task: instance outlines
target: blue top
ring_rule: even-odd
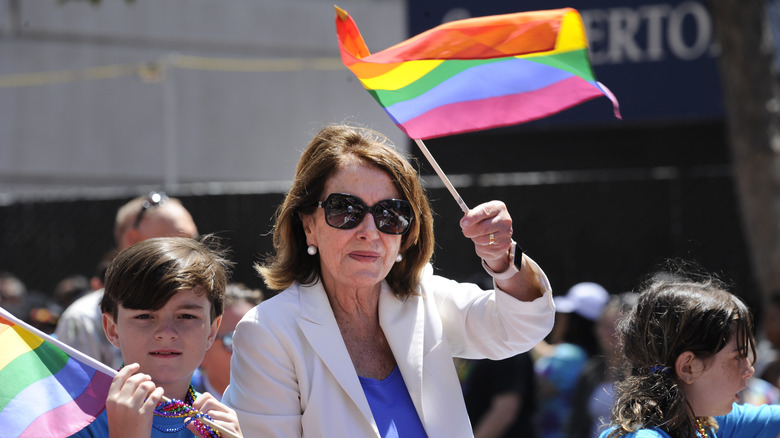
[[[74,437],[81,438],[109,438],[109,433],[107,417],[107,413],[105,410],[91,423],[86,427],[75,434],[70,437]],[[196,436],[189,430],[185,428],[175,433],[166,433],[152,427],[151,438],[192,438]],[[166,428],[177,428],[183,426],[184,418],[175,418],[154,416],[153,423]]]
[[[109,438],[109,431],[106,411],[105,408],[97,418],[90,424],[70,437],[68,438]],[[184,423],[185,418],[178,418],[164,417],[153,415],[153,424],[165,430],[174,430],[182,427]],[[191,438],[198,435],[192,433],[189,429],[185,428],[177,432],[164,432],[152,426],[151,434],[151,438]],[[195,399],[201,394],[195,391]]]
[[[759,406],[735,404],[730,413],[723,416],[716,417],[719,427],[717,434],[709,432],[710,438],[776,438],[780,432],[780,405],[765,405]],[[670,438],[667,433],[657,428],[642,429],[637,432],[624,435],[620,438]],[[600,438],[605,438],[615,428],[611,427],[602,433]]]
[[[380,380],[358,376],[367,399],[379,431],[382,438],[418,438],[427,437],[426,433],[414,406],[402,376],[397,366],[387,378]]]

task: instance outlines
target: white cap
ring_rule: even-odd
[[[554,297],[557,312],[562,313],[569,313],[574,312],[587,319],[594,321],[601,315],[609,299],[609,294],[605,288],[598,284],[590,282],[584,282],[575,285],[570,289],[565,296],[560,296]]]

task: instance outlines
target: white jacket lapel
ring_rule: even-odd
[[[323,287],[319,281],[317,284],[301,288],[300,296],[301,302],[301,315],[298,319],[298,323],[304,335],[324,365],[369,422],[373,422],[373,416],[342,337]]]
[[[419,415],[423,421],[422,389],[424,348],[424,309],[420,296],[409,296],[404,302],[397,298],[390,289],[386,282],[383,282],[379,302],[379,316],[380,324],[406,384],[413,402]]]

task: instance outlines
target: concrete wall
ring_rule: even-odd
[[[196,182],[276,182],[276,190],[291,178],[301,150],[324,123],[345,121],[366,125],[388,134],[401,148],[407,148],[407,140],[340,61],[335,31],[333,2],[310,0],[177,0],[129,2],[106,0],[94,7],[89,1],[5,0],[0,9],[0,192],[6,201],[55,193],[78,197],[104,187],[134,188],[161,185],[174,192]],[[406,39],[405,4],[402,0],[346,0],[338,4],[353,15],[371,51],[378,51]],[[265,185],[250,184],[249,192]],[[154,75],[163,67],[162,77]]]

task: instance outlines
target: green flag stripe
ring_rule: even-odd
[[[26,387],[37,381],[57,373],[63,368],[69,359],[69,355],[46,341],[37,348],[21,355],[11,362],[0,371],[0,382],[4,383],[0,387],[0,411],[2,411],[13,398]]]
[[[425,93],[450,78],[468,69],[490,63],[506,61],[515,59],[513,56],[500,58],[471,60],[447,60],[416,81],[406,86],[396,90],[367,90],[382,106],[388,107],[396,103],[412,99]],[[588,62],[586,49],[582,49],[553,55],[525,58],[520,58],[528,61],[546,65],[564,70],[590,81],[596,80]]]

